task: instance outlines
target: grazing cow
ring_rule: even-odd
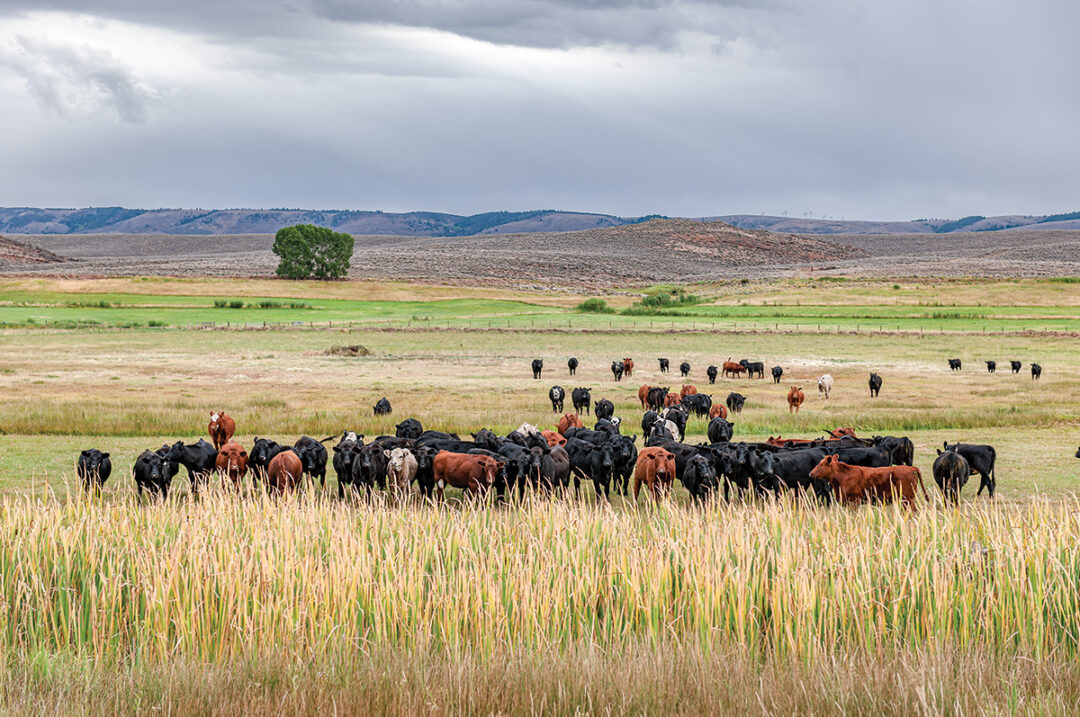
[[[325,487],[325,478],[328,453],[323,443],[332,440],[334,436],[325,438],[320,441],[303,435],[293,446],[293,450],[301,460],[305,473],[314,481],[315,477],[320,480],[320,487]]]
[[[392,414],[392,408],[390,402],[383,396],[374,406],[373,410],[375,416]]]
[[[611,365],[611,370],[613,374],[615,382],[619,382],[622,379],[624,372],[625,367],[623,362],[613,361]]]
[[[718,374],[718,369],[716,365],[711,365],[707,367],[707,377],[710,384],[714,384]]]
[[[717,418],[726,419],[728,414],[727,408],[723,405],[719,404],[715,404],[710,408],[709,415],[710,420]]]
[[[711,420],[707,428],[707,436],[710,443],[723,443],[730,442],[733,435],[733,424],[722,418],[717,417]]]
[[[76,469],[77,476],[81,479],[84,490],[89,491],[93,489],[99,491],[111,474],[111,463],[110,454],[96,449],[82,450],[77,460]]]
[[[564,410],[565,391],[561,386],[555,385],[549,391],[549,400],[551,401],[553,412],[558,413]]]
[[[215,450],[220,450],[221,446],[230,441],[235,432],[235,421],[223,412],[211,411],[208,431],[213,443]]]
[[[384,450],[384,455],[387,460],[386,467],[389,491],[400,499],[408,496],[412,483],[416,478],[418,467],[417,457],[410,450],[403,448],[395,448],[391,450]]]
[[[798,412],[805,399],[804,391],[799,386],[792,385],[787,395],[787,400],[789,407],[789,413],[794,412]]]
[[[948,359],[949,367],[951,371],[955,371],[962,370],[962,363],[961,359]]]
[[[684,406],[672,406],[662,411],[660,415],[662,419],[673,422],[678,428],[679,441],[684,440],[686,426],[689,416],[689,412]]]
[[[665,387],[651,387],[648,393],[647,403],[649,408],[653,410],[658,411],[664,407],[667,395],[669,394],[669,388]]]
[[[1042,368],[1040,364],[1036,363],[1031,363],[1031,372],[1032,380],[1038,380],[1041,376]]]
[[[670,363],[668,358],[658,358],[659,364],[659,368],[661,373],[666,373],[669,371],[669,367]]]
[[[731,392],[727,397],[725,401],[727,408],[733,413],[741,413],[745,402],[745,396],[736,392]]]
[[[929,498],[922,481],[921,473],[918,468],[906,466],[891,466],[871,468],[850,465],[842,462],[837,455],[831,455],[821,460],[810,473],[811,478],[826,481],[832,486],[839,500],[849,504],[855,504],[868,500],[890,503],[898,495],[905,507],[915,510],[916,488],[920,489],[928,503]]]
[[[136,460],[133,469],[133,475],[140,498],[144,488],[153,496],[160,494],[163,498],[167,498],[171,480],[177,469],[175,463],[170,463],[165,457],[164,451],[160,450],[156,451],[145,450]]]
[[[680,405],[681,401],[681,395],[674,393],[668,393],[664,396],[662,408],[666,408]]]
[[[819,393],[819,397],[823,394],[826,401],[828,400],[834,384],[833,377],[829,374],[825,374],[817,379],[817,384]]]
[[[562,434],[557,431],[545,430],[541,430],[541,433],[550,448],[557,445],[564,445],[567,440]]]
[[[696,395],[698,391],[695,386],[691,385],[683,385],[681,388],[679,393],[680,399],[685,397],[689,395]]]
[[[996,373],[996,361],[990,360],[985,361],[987,367],[988,373]]]
[[[1012,373],[1017,374],[1019,373],[1022,367],[1022,362],[1013,360],[1010,363]]]
[[[572,391],[572,401],[575,412],[589,414],[591,409],[591,389],[578,387]]]
[[[395,435],[400,438],[417,439],[423,434],[423,428],[421,422],[414,418],[408,418],[395,426]]]
[[[639,401],[641,405],[642,411],[646,408],[649,392],[653,388],[647,385],[643,385],[639,388],[638,395]]]
[[[934,477],[947,502],[958,504],[961,490],[968,480],[971,470],[965,458],[955,451],[951,450],[945,451],[937,449],[938,455],[933,464],[933,471]]]
[[[281,495],[299,485],[302,479],[303,471],[303,465],[299,456],[293,450],[287,449],[275,455],[271,460],[267,470],[267,486],[270,491]]]
[[[540,379],[541,377],[543,365],[543,359],[534,359],[531,364],[533,376],[534,379]]]
[[[500,461],[485,455],[475,455],[440,451],[434,458],[433,465],[435,484],[440,501],[444,498],[444,490],[446,486],[457,487],[475,495],[488,490],[495,485],[498,472],[505,467],[505,461]]]
[[[568,363],[569,375],[572,376],[576,375],[576,370],[579,364],[578,360],[574,357],[569,357]]]
[[[729,377],[736,378],[747,370],[745,367],[738,363],[733,362],[729,360],[724,362],[723,361],[721,373],[722,377]]]
[[[614,406],[612,402],[605,398],[596,402],[594,408],[594,414],[597,418],[604,419],[610,419],[614,414]]]
[[[188,471],[193,493],[197,494],[199,482],[206,479],[215,468],[217,451],[203,439],[199,439],[195,444],[185,445],[182,441],[178,441],[171,446],[165,456],[166,461],[183,465]]]
[[[906,437],[880,436],[873,436],[873,445],[879,447],[886,449],[890,453],[891,461],[894,465],[905,465],[909,466],[913,465],[914,453],[914,446],[912,441]]]
[[[624,376],[628,377],[632,377],[634,364],[632,358],[624,358],[622,362],[624,366]]]
[[[557,429],[559,433],[565,435],[569,428],[582,428],[584,424],[576,413],[567,413],[562,416],[558,422]]]
[[[232,482],[234,488],[239,491],[242,479],[246,476],[248,465],[248,454],[238,442],[228,441],[218,451],[215,462],[215,468],[218,473]]]
[[[658,503],[668,492],[675,478],[676,471],[674,454],[661,447],[646,447],[639,452],[634,475],[634,497],[637,502],[642,483]]]
[[[681,376],[685,378],[685,377],[689,376],[691,369],[690,363],[685,361],[680,364],[680,370]]]
[[[783,373],[783,368],[780,366],[774,366],[771,370],[772,375],[775,384],[779,384],[781,380]]]
[[[754,378],[755,374],[759,378],[763,378],[764,374],[764,364],[761,362],[751,362],[747,359],[743,359],[738,363],[748,371],[748,378]]]
[[[984,488],[988,489],[988,496],[993,499],[996,488],[996,476],[995,472],[996,452],[993,446],[974,444],[957,444],[949,445],[946,440],[943,445],[944,451],[953,450],[965,458],[968,463],[972,475],[979,473],[981,480],[980,486],[977,492],[977,496],[982,494]]]
[[[870,397],[875,397],[879,396],[882,383],[882,378],[877,373],[871,373],[869,380]]]

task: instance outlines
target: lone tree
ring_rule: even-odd
[[[272,251],[281,258],[276,272],[279,277],[291,279],[340,279],[347,274],[354,248],[354,238],[346,233],[337,233],[328,228],[305,224],[282,228],[277,232]]]

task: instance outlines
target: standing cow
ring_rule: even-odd
[[[624,358],[622,362],[624,366],[624,376],[628,377],[632,377],[633,373],[634,364],[632,358]]]
[[[617,361],[613,361],[611,365],[611,370],[614,376],[614,380],[617,382],[621,381],[624,373],[625,367],[624,363]]]
[[[823,394],[826,401],[828,400],[834,384],[833,377],[829,374],[825,374],[818,378],[817,383],[819,393],[819,397]]]
[[[934,477],[947,502],[958,503],[961,490],[972,472],[965,458],[953,449],[944,451],[937,449],[938,455],[933,464],[933,471]]]
[[[533,359],[531,366],[534,379],[540,379],[541,377],[543,366],[543,359]]]
[[[715,384],[716,379],[718,374],[718,367],[714,365],[710,365],[707,369],[707,376],[710,384]]]
[[[949,367],[951,371],[957,371],[962,370],[962,363],[961,359],[953,358],[948,360]]]
[[[1011,370],[1013,374],[1018,374],[1021,370],[1022,366],[1022,362],[1020,361],[1011,360],[1010,363]]]
[[[591,389],[579,387],[572,390],[572,401],[575,412],[589,414],[591,410]]]
[[[725,402],[729,410],[733,413],[741,413],[745,400],[745,396],[736,392],[731,392],[727,397]]]
[[[783,373],[783,368],[780,366],[774,366],[771,370],[772,376],[775,384],[779,384],[781,380]]]
[[[375,416],[392,414],[392,407],[389,401],[383,396],[373,407],[374,414]]]
[[[220,447],[215,462],[215,469],[224,479],[228,479],[236,491],[240,490],[241,482],[246,475],[248,468],[248,454],[236,441],[229,441]]]
[[[947,441],[943,443],[944,451],[953,450],[964,458],[968,463],[971,475],[978,473],[981,479],[981,483],[976,495],[981,495],[984,488],[988,490],[988,497],[993,498],[996,488],[996,475],[995,470],[996,452],[993,446],[976,444],[954,444],[950,446]]]
[[[787,400],[789,407],[789,413],[794,412],[798,412],[805,399],[804,391],[800,387],[792,385],[787,395]]]
[[[681,376],[685,378],[685,377],[689,376],[691,370],[691,366],[689,362],[685,361],[680,364],[680,370]]]
[[[870,373],[869,384],[870,395],[872,398],[879,396],[882,383],[882,378],[877,373]]]
[[[403,448],[395,448],[391,450],[384,450],[384,455],[387,460],[386,467],[388,487],[394,496],[399,500],[406,498],[410,490],[412,482],[416,479],[418,464],[416,457],[410,450]]]
[[[992,360],[988,360],[984,363],[986,363],[988,373],[996,373],[996,361]]]
[[[1040,379],[1042,371],[1041,365],[1037,363],[1031,363],[1031,372],[1032,380],[1036,380]]]
[[[96,449],[88,449],[82,451],[77,459],[76,472],[82,482],[84,490],[100,490],[111,474],[111,463],[110,454]]]
[[[676,470],[674,454],[661,447],[646,447],[639,452],[634,474],[634,497],[636,502],[639,495],[642,484],[644,484],[657,503],[668,493],[675,478]]]
[[[549,400],[551,400],[553,412],[562,412],[564,408],[565,391],[561,386],[555,385],[549,391]]]
[[[213,443],[214,449],[218,450],[231,439],[235,432],[235,424],[234,420],[223,412],[210,411],[210,422],[208,426],[208,431]]]
[[[662,358],[658,358],[660,373],[667,373],[669,370],[669,359],[661,357]]]
[[[576,375],[576,370],[579,364],[578,359],[574,357],[569,357],[568,363],[569,375],[572,376]]]

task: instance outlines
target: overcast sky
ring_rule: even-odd
[[[756,213],[887,219],[1080,210],[1080,41],[1080,2],[1073,0],[188,0],[0,0],[0,206],[285,207],[477,212],[500,209],[558,208],[635,215],[650,213],[687,216]]]

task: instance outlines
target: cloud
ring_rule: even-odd
[[[0,67],[6,67],[21,76],[30,92],[42,105],[67,117],[91,115],[104,107],[113,110],[123,122],[140,123],[145,121],[149,106],[155,98],[155,92],[113,55],[106,50],[57,44],[28,37],[17,37],[5,48],[0,47]]]

